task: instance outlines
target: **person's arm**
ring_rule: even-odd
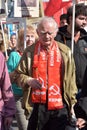
[[[76,125],[79,129],[84,128],[86,124],[87,124],[85,119],[81,118],[77,118]]]
[[[75,70],[75,64],[74,59],[71,53],[71,50],[66,45],[59,43],[58,42],[59,46],[59,47],[61,51],[62,57],[63,55],[64,64],[63,68],[64,68],[63,72],[65,72],[63,74],[64,78],[63,89],[65,102],[66,102],[69,108],[69,111],[71,108],[71,112],[74,105],[77,101],[76,99],[77,89],[76,83]]]
[[[11,124],[13,116],[14,115],[16,110],[15,107],[15,102],[13,94],[10,80],[9,75],[7,68],[7,67],[4,57],[2,57],[1,61],[2,59],[1,64],[2,62],[1,68],[3,71],[2,70],[1,83],[1,87],[2,87],[1,91],[3,99],[4,105],[4,111],[5,109],[4,117],[5,121],[4,119],[5,123],[5,125],[9,126]]]
[[[74,109],[77,119],[77,124],[79,128],[80,128],[84,127],[87,123],[87,69],[86,67],[84,78],[82,87],[81,96],[78,100],[74,107]]]
[[[26,87],[40,88],[41,86],[41,85],[38,80],[33,78],[32,75],[32,63],[31,63],[33,59],[32,60],[31,53],[29,51],[25,51],[22,56],[18,66],[16,70],[14,71],[12,75],[13,75],[13,80],[16,84],[17,82],[17,85],[23,87],[21,88],[26,89]]]
[[[64,89],[65,94],[66,92],[67,99],[69,103],[71,111],[72,111],[72,109],[74,105],[77,101],[76,98],[77,90],[76,81],[75,68],[75,64],[74,59],[71,53],[71,51],[68,47],[67,49],[67,53],[66,51],[67,55],[65,59],[66,66],[65,67],[65,78],[64,76],[65,80],[64,78],[66,86]],[[66,100],[66,97],[65,98]]]
[[[87,115],[86,110],[87,112],[86,108],[87,110],[87,103],[86,105],[87,99],[87,98],[80,98],[76,104],[75,104],[74,108],[75,114],[77,119],[76,124],[78,127],[79,128],[81,129],[82,128],[87,124]]]
[[[69,85],[70,85],[70,92],[71,94],[70,94],[70,98],[71,98],[71,111],[70,112],[71,113],[71,118],[73,118],[74,117],[75,118],[74,105],[75,105],[75,103],[78,101],[76,100],[76,94],[77,94],[77,86],[76,86],[76,74],[75,74],[75,70],[76,68],[75,68],[75,62],[74,61],[73,55],[70,53],[70,56],[71,58],[69,58],[70,67],[67,68],[70,69],[71,73],[69,77],[70,78]],[[71,69],[70,69],[71,68]],[[72,91],[73,90],[73,91]]]
[[[30,79],[32,79],[30,72],[31,70],[31,56],[30,58],[27,54],[27,52],[24,52],[19,63],[17,68],[16,69],[13,73],[14,75],[13,76],[13,80],[19,85],[17,86],[21,86],[23,88],[27,85],[28,87],[27,81]]]

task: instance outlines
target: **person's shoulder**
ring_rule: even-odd
[[[62,32],[66,32],[67,28],[67,25],[66,25],[62,27],[59,27],[59,31]]]
[[[65,55],[69,58],[71,59],[72,55],[71,49],[66,45],[61,43],[62,42],[58,42],[58,46],[60,50],[60,52],[64,55]]]
[[[87,42],[87,31],[84,30],[86,29],[80,29],[80,34],[81,38],[86,40]]]
[[[64,44],[60,42],[57,42],[59,47],[61,50],[66,52],[70,50],[70,48]]]
[[[5,58],[4,54],[0,51],[0,63],[1,63],[5,62]]]
[[[1,50],[0,52],[0,56],[3,56],[3,54]]]
[[[0,51],[0,60],[1,58],[4,59],[5,58],[3,53]]]
[[[9,56],[10,58],[10,56],[14,57],[19,56],[19,53],[16,51],[12,51]]]
[[[58,31],[56,36],[55,39],[56,40],[61,42],[63,40],[63,36],[67,37],[67,25],[66,25],[62,27],[59,27],[59,31]]]
[[[59,28],[58,34],[61,35],[68,37],[67,36],[67,25],[64,26]]]
[[[17,54],[17,51],[12,51],[10,54],[12,55]]]
[[[35,45],[36,44],[32,44],[31,46],[26,47],[26,50],[25,48],[24,53],[29,52],[30,52],[34,51]]]

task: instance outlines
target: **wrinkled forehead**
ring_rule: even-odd
[[[51,31],[52,32],[56,30],[54,26],[54,24],[49,22],[48,24],[48,22],[44,23],[46,22],[42,23],[39,29],[39,31],[49,31],[50,32]]]

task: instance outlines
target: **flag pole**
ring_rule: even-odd
[[[26,21],[27,20],[23,19],[24,25],[24,49],[27,47],[26,42]]]
[[[72,23],[72,33],[71,46],[71,51],[73,55],[74,49],[74,38],[75,26],[75,8],[76,0],[72,0],[73,6],[73,10]]]
[[[72,0],[73,6],[73,10],[72,23],[72,33],[71,46],[71,52],[73,56],[74,48],[74,39],[75,27],[75,8],[76,0]],[[74,114],[74,118],[76,121],[76,116]],[[79,130],[77,126],[75,129],[75,130]],[[72,114],[72,116],[73,116],[73,115]]]
[[[1,26],[3,37],[4,42],[4,46],[5,50],[6,58],[8,57],[7,50],[5,37],[4,33],[3,24],[1,20]]]

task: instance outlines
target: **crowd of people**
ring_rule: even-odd
[[[0,30],[0,67],[1,65],[0,78],[1,82],[0,83],[0,130],[4,130],[8,128],[9,129],[12,122],[13,117],[15,117],[17,121],[18,129],[21,130],[74,130],[78,129],[83,130],[87,130],[87,91],[86,87],[87,81],[86,83],[87,77],[87,29],[86,31],[87,23],[87,6],[83,4],[76,4],[75,11],[75,17],[74,40],[73,38],[74,46],[73,44],[74,50],[73,55],[71,50],[72,42],[72,28],[73,10],[73,6],[70,6],[67,11],[67,13],[60,16],[60,26],[53,17],[44,16],[38,23],[36,28],[32,25],[26,25],[26,38],[24,39],[24,32],[24,28],[20,28],[18,31],[18,35],[14,32],[11,34],[9,43],[7,46],[7,51],[8,57],[6,57],[5,53],[3,36]],[[26,41],[26,48],[24,48],[24,40]]]

